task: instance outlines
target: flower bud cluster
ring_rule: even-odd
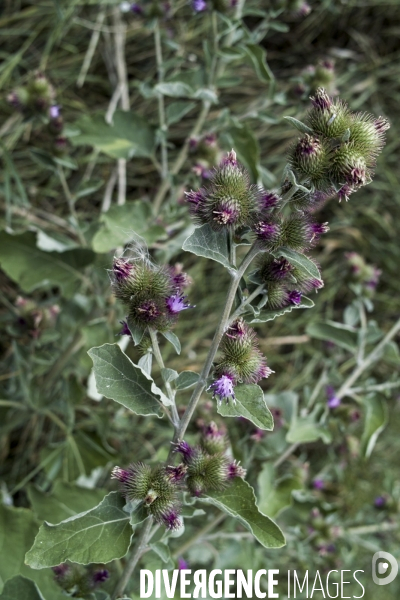
[[[268,295],[266,304],[266,308],[270,310],[276,310],[287,306],[300,304],[303,294],[322,288],[323,284],[322,280],[313,277],[309,275],[303,270],[292,264],[284,258],[276,258],[265,253],[259,260],[257,267],[257,280],[264,284]],[[318,267],[317,262],[310,258],[311,261]]]
[[[173,467],[152,467],[143,463],[133,463],[126,470],[116,466],[112,472],[112,478],[117,479],[120,483],[121,494],[129,501],[140,501],[157,523],[164,524],[169,531],[177,529],[181,526],[180,513],[180,504],[178,499],[181,483],[185,476],[186,470],[183,466]]]
[[[140,502],[157,523],[164,525],[169,530],[175,530],[181,527],[182,523],[180,516],[181,511],[180,494],[186,490],[195,496],[199,496],[209,491],[221,490],[235,477],[245,477],[245,471],[238,462],[226,455],[228,441],[223,432],[219,431],[214,422],[203,428],[200,444],[194,447],[182,440],[174,444],[174,452],[181,454],[182,462],[175,466],[151,466],[140,462],[131,464],[126,470],[117,466],[113,468],[111,477],[119,481],[121,494],[129,501]]]
[[[324,87],[330,95],[336,95],[337,91],[335,85],[336,81],[335,66],[334,61],[327,59],[320,62],[316,65],[309,65],[304,69],[301,72],[297,78],[297,82],[293,90],[294,94],[303,98],[313,92],[320,87]]]
[[[234,388],[238,383],[256,384],[260,379],[269,377],[272,372],[270,368],[267,366],[265,358],[258,348],[258,343],[255,331],[245,323],[243,319],[239,318],[228,328],[221,341],[220,348],[222,355],[221,359],[215,367],[214,372],[214,382],[207,388],[213,391],[213,397],[217,397],[220,404],[224,400],[228,403],[230,398],[234,403],[236,402]]]
[[[180,264],[173,267],[153,265],[146,257],[141,256],[134,260],[119,258],[114,259],[111,275],[112,285],[115,294],[128,310],[127,318],[135,325],[143,329],[149,327],[161,331],[168,330],[176,321],[180,312],[189,308],[193,308],[182,293],[184,288],[190,283],[190,278],[183,272]],[[124,320],[121,334],[130,334],[128,324]]]
[[[375,265],[367,264],[362,256],[355,252],[352,252],[345,255],[351,268],[351,271],[357,283],[361,284],[364,294],[368,297],[372,297],[380,280],[381,272]]]
[[[52,137],[53,147],[53,151],[58,155],[63,154],[67,147],[67,139],[62,134],[64,126],[63,118],[60,113],[60,108],[56,103],[56,96],[54,88],[43,73],[36,71],[31,76],[26,85],[17,88],[10,93],[7,97],[8,102],[11,106],[29,116],[39,115],[48,119],[48,130]]]
[[[204,428],[199,446],[190,446],[186,441],[181,441],[175,444],[175,452],[180,453],[182,457],[183,462],[187,469],[185,482],[188,489],[192,495],[198,497],[208,492],[222,490],[236,477],[240,477],[244,478],[246,472],[237,461],[226,455],[226,451],[228,446],[228,441],[223,432],[219,431],[215,423],[212,422]]]
[[[186,196],[190,211],[194,219],[199,225],[208,224],[216,231],[233,231],[239,227],[250,226],[257,222],[262,205],[262,191],[255,185],[250,184],[249,175],[242,165],[238,163],[235,153],[232,149],[223,159],[218,167],[212,172],[208,187],[186,193]]]
[[[390,127],[386,119],[363,113],[353,113],[342,100],[331,98],[323,88],[319,88],[311,99],[312,107],[307,116],[306,124],[311,133],[306,133],[293,144],[289,151],[289,163],[301,182],[311,185],[312,189],[326,191],[333,187],[338,193],[341,200],[371,181],[376,160],[385,143],[385,132]]]
[[[82,598],[91,594],[102,584],[107,581],[110,575],[108,570],[98,565],[94,565],[87,567],[73,563],[63,563],[51,568],[54,574],[54,578],[57,583],[68,595],[72,594],[77,597]]]

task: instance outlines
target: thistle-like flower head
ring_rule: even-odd
[[[235,405],[236,401],[234,391],[234,381],[233,377],[229,374],[221,374],[209,387],[208,389],[213,391],[213,398],[217,398],[219,405],[224,399],[228,404],[231,398]]]

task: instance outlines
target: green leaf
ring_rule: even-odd
[[[199,378],[199,374],[192,371],[182,371],[179,375],[175,382],[176,390],[183,390],[188,389],[194,386],[197,382]]]
[[[54,486],[50,494],[46,494],[31,484],[28,489],[28,496],[34,512],[40,521],[45,520],[51,523],[57,523],[79,513],[87,511],[94,507],[101,501],[105,494],[105,490],[83,488],[75,484],[61,481],[57,481]]]
[[[171,331],[167,331],[165,332],[161,332],[164,337],[173,345],[177,354],[179,355],[181,351],[181,344],[179,338]]]
[[[89,250],[77,248],[63,252],[44,252],[36,247],[36,232],[26,232],[20,235],[11,235],[3,231],[0,237],[0,265],[10,278],[17,283],[24,292],[30,292],[40,287],[48,288],[55,286],[60,287],[66,297],[71,297],[77,290],[83,279],[82,270],[93,261],[95,255]]]
[[[141,236],[148,245],[165,235],[165,231],[162,227],[156,226],[152,226],[152,210],[150,204],[142,201],[132,201],[121,206],[113,205],[108,212],[102,214],[100,218],[100,226],[93,238],[92,243],[93,250],[98,253],[106,253],[118,247],[124,246]]]
[[[283,257],[287,259],[293,265],[300,269],[308,275],[316,279],[321,280],[321,275],[316,265],[305,255],[285,247],[282,247],[272,253],[275,258]]]
[[[325,425],[319,422],[319,418],[321,413],[321,408],[318,404],[313,411],[313,412],[304,416],[299,416],[298,411],[298,397],[295,397],[290,427],[286,437],[287,442],[292,443],[304,443],[316,441],[321,438],[323,442],[327,444],[331,442],[332,438],[332,435]]]
[[[5,582],[14,576],[19,575],[23,566],[25,553],[32,543],[37,530],[37,524],[31,510],[20,508],[7,507],[0,503],[0,593]]]
[[[255,318],[250,321],[250,323],[262,323],[267,322],[273,320],[278,317],[290,312],[294,309],[311,308],[314,306],[314,302],[310,299],[308,297],[302,296],[301,303],[298,305],[292,305],[281,308],[282,309],[261,311],[259,315]]]
[[[292,474],[288,474],[276,481],[276,475],[274,467],[271,463],[265,463],[262,470],[258,476],[259,502],[259,509],[265,514],[271,517],[275,516],[292,503],[292,491],[303,488],[301,478],[297,477]]]
[[[161,368],[161,373],[162,377],[165,382],[171,382],[177,379],[178,375],[177,371],[174,370],[169,368],[163,368],[162,370]]]
[[[162,396],[151,377],[145,373],[126,356],[117,344],[105,344],[99,347],[95,347],[87,352],[93,360],[97,391],[105,396],[114,400],[138,415],[155,415],[161,417],[163,413],[155,396],[161,401]]]
[[[160,541],[153,543],[149,544],[150,548],[160,557],[162,561],[166,563],[171,559],[171,555],[169,547],[164,543]]]
[[[237,417],[242,416],[249,420],[261,429],[271,431],[274,424],[272,415],[267,407],[262,389],[257,385],[238,385],[235,389],[236,404],[231,400],[227,403],[223,402],[217,407],[217,412],[224,417]]]
[[[185,83],[178,81],[173,82],[164,82],[157,84],[154,88],[154,92],[163,95],[173,97],[192,97],[194,91],[191,86]]]
[[[132,534],[132,529],[129,521],[130,517],[123,509],[125,501],[118,492],[110,492],[99,505],[88,511],[72,517],[55,526],[45,522],[40,529],[33,546],[26,555],[26,563],[35,569],[41,569],[58,565],[68,560],[82,564],[99,563],[107,563],[113,560],[121,558],[127,554],[130,545]]]
[[[9,580],[8,580],[0,597],[0,600],[46,600],[34,582],[21,576],[17,576]]]
[[[207,224],[195,229],[193,233],[184,241],[182,249],[197,255],[217,261],[226,267],[230,268],[228,253],[228,249],[226,233],[213,231],[209,225]]]
[[[235,518],[252,533],[257,540],[266,548],[279,548],[285,545],[285,539],[282,532],[279,528],[271,519],[260,512],[257,506],[253,488],[246,482],[240,478],[235,478],[230,486],[222,491],[210,493],[203,498],[199,498],[199,501],[208,503],[215,506],[229,515]]]
[[[152,156],[155,145],[155,136],[154,131],[147,123],[143,116],[130,112],[118,110],[114,113],[112,126],[106,123],[103,115],[96,115],[92,117],[84,116],[75,124],[79,130],[79,134],[71,137],[70,140],[73,145],[89,145],[115,159],[121,158],[128,159],[135,157],[148,157]]]
[[[294,127],[299,131],[303,133],[309,134],[313,134],[313,132],[310,128],[300,121],[290,116],[285,116],[284,119],[286,120]]]
[[[180,121],[180,120],[196,106],[195,102],[178,101],[172,103],[167,107],[166,112],[166,119],[168,124],[170,125]]]
[[[245,46],[246,52],[252,63],[255,69],[257,75],[260,81],[264,83],[269,83],[274,80],[274,76],[267,63],[266,58],[266,50],[260,46],[251,44]]]
[[[127,321],[128,327],[131,333],[134,344],[136,346],[140,343],[144,335],[145,331],[145,329],[141,328],[136,324],[128,317]]]
[[[386,401],[382,398],[376,395],[370,395],[365,398],[364,403],[366,406],[366,412],[364,429],[361,441],[362,454],[367,458],[369,458],[372,452],[378,437],[388,423],[388,409]]]
[[[338,323],[330,321],[313,323],[309,324],[306,329],[306,333],[311,337],[316,339],[330,341],[343,348],[352,352],[356,350],[358,343],[358,336],[357,332],[354,328]]]

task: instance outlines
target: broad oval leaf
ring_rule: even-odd
[[[0,600],[46,600],[38,588],[35,582],[19,575],[6,582],[3,592],[0,597]]]
[[[358,337],[357,330],[352,327],[330,321],[325,322],[315,323],[309,324],[306,329],[306,333],[311,337],[321,340],[332,342],[341,347],[352,352],[356,350],[358,342]]]
[[[228,249],[226,233],[213,231],[209,225],[207,224],[195,229],[193,233],[184,241],[182,249],[190,252],[196,255],[214,260],[220,263],[226,267],[230,268],[228,253]]]
[[[230,486],[222,491],[210,493],[198,500],[215,506],[229,515],[239,520],[254,536],[265,548],[280,548],[286,544],[285,539],[281,530],[271,519],[260,512],[257,506],[253,488],[246,482],[240,478],[235,478]]]
[[[188,389],[194,386],[197,382],[199,378],[199,374],[195,372],[191,371],[182,371],[179,375],[175,382],[176,390],[183,390]]]
[[[165,332],[161,332],[165,339],[167,339],[174,347],[177,354],[179,355],[181,351],[181,344],[179,338],[171,331],[167,331]]]
[[[237,417],[242,416],[254,423],[258,428],[269,431],[273,430],[274,423],[272,415],[267,406],[262,389],[257,385],[240,385],[235,388],[236,405],[231,399],[229,403],[222,402],[220,406],[217,408],[217,412],[224,417]]]
[[[93,348],[87,352],[93,360],[97,391],[107,397],[116,401],[138,415],[154,415],[161,417],[163,413],[159,403],[166,398],[154,383],[151,377],[129,359],[117,344],[105,344],[102,346]]]
[[[92,251],[79,248],[68,250],[64,252],[46,252],[37,248],[35,232],[26,232],[20,235],[12,235],[2,231],[0,238],[0,261],[1,267],[13,281],[17,283],[24,292],[30,292],[40,287],[47,287],[56,286],[60,287],[66,297],[71,297],[76,291],[84,278],[82,274],[82,269],[92,262],[95,256]]]
[[[35,569],[41,569],[58,565],[69,560],[80,564],[105,563],[124,557],[128,551],[133,533],[130,523],[130,515],[123,510],[125,501],[118,492],[110,492],[99,505],[90,510],[72,517],[56,525],[52,525],[45,522],[40,528],[32,547],[26,555],[26,564]]]
[[[79,135],[73,135],[70,139],[73,145],[90,145],[103,152],[109,156],[116,159],[121,158],[128,159],[134,157],[149,157],[153,154],[155,143],[155,136],[153,128],[149,126],[143,117],[132,112],[126,111],[118,110],[114,112],[113,120],[113,124],[106,123],[103,115],[87,116],[82,117],[76,124],[79,130]]]

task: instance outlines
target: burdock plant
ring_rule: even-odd
[[[260,349],[255,327],[295,309],[313,307],[313,302],[305,295],[318,291],[323,285],[319,264],[311,254],[329,227],[315,218],[315,208],[329,197],[347,198],[371,181],[376,158],[382,148],[388,123],[385,119],[353,112],[339,99],[333,99],[321,88],[311,99],[311,108],[304,123],[289,118],[302,135],[288,149],[288,160],[279,190],[266,190],[253,182],[233,149],[224,156],[203,187],[186,192],[186,201],[196,228],[184,242],[183,249],[219,262],[228,270],[230,281],[220,318],[204,364],[199,374],[189,371],[178,372],[165,366],[159,342],[164,338],[180,352],[180,343],[172,329],[179,318],[194,320],[197,312],[183,293],[190,280],[180,266],[158,265],[140,243],[115,258],[110,270],[112,288],[126,315],[121,333],[127,335],[143,356],[135,365],[116,343],[91,349],[98,391],[139,415],[165,416],[173,427],[170,449],[148,465],[134,459],[130,466],[114,467],[111,476],[118,481],[120,490],[108,495],[100,505],[81,518],[94,518],[93,525],[104,519],[123,524],[121,532],[115,524],[116,550],[106,554],[109,560],[122,557],[129,549],[130,533],[122,550],[118,545],[129,522],[135,529],[142,524],[136,548],[127,563],[113,597],[122,596],[133,570],[153,537],[163,543],[182,529],[185,519],[193,515],[193,503],[210,503],[240,520],[266,548],[276,548],[284,545],[284,537],[276,524],[258,510],[252,489],[244,480],[246,471],[235,458],[224,431],[213,422],[202,426],[201,440],[197,445],[187,440],[187,430],[202,396],[215,399],[215,411],[222,417],[244,417],[255,424],[258,432],[273,430],[273,417],[267,406],[259,383],[273,375],[273,356],[268,362]],[[193,387],[187,406],[177,405],[177,393]],[[154,382],[152,364],[153,356],[159,367],[159,381]],[[341,388],[334,396],[339,403],[344,394]],[[35,546],[41,548],[40,533]]]

